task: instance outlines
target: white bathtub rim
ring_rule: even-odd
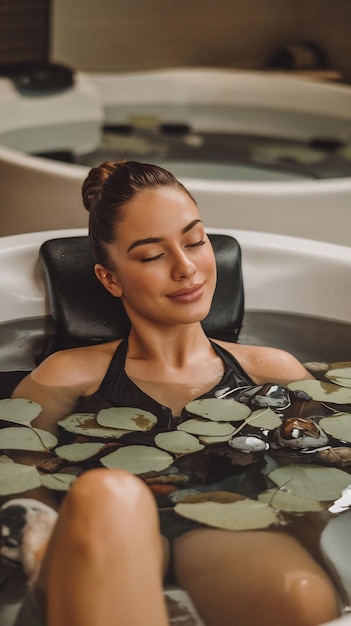
[[[207,228],[207,232],[226,234],[236,237],[241,245],[242,252],[246,310],[268,310],[317,316],[336,321],[351,323],[348,283],[351,275],[351,247],[328,244],[281,235],[226,229]],[[0,311],[0,322],[9,322],[18,319],[40,317],[48,313],[46,296],[42,270],[38,258],[39,247],[43,241],[54,238],[87,235],[87,228],[42,231],[0,238],[0,261],[2,268],[0,279],[0,285],[3,296]],[[323,289],[323,281],[326,277],[329,288]]]
[[[137,97],[144,104],[168,104],[201,103],[206,95],[206,104],[222,104],[266,106],[270,108],[336,115],[343,113],[346,119],[351,119],[350,101],[351,97],[351,90],[348,85],[312,80],[310,78],[283,73],[254,71],[220,68],[173,68],[124,73],[102,72],[81,72],[84,76],[98,87],[103,103],[108,106],[115,103],[116,88],[119,88],[118,105],[127,105],[136,102]]]

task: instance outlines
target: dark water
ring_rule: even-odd
[[[284,349],[293,354],[303,363],[307,361],[317,361],[330,362],[351,360],[351,323],[347,323],[310,316],[271,311],[246,311],[239,339],[240,343],[271,346]],[[33,318],[7,322],[0,325],[0,391],[1,397],[6,397],[6,392],[11,393],[11,380],[18,379],[37,365],[46,353],[50,352],[54,333],[53,325],[49,318]]]
[[[244,133],[222,132],[193,132],[191,126],[186,122],[164,122],[153,119],[148,128],[135,122],[105,126],[103,130],[101,145],[91,153],[76,155],[65,152],[46,152],[39,155],[48,158],[94,167],[106,160],[115,161],[121,159],[151,162],[169,169],[178,177],[187,176],[222,180],[279,181],[338,178],[351,176],[351,150],[350,143],[338,140],[339,132],[334,140],[326,131],[327,137],[317,136],[309,141],[297,140],[287,136],[275,137]],[[214,115],[223,115],[223,109],[219,109]]]
[[[314,361],[332,362],[337,361],[351,361],[351,324],[302,315],[273,312],[246,311],[240,338],[240,343],[263,345],[283,348],[294,354],[301,362]],[[326,568],[332,576],[341,595],[342,603],[347,607],[351,605],[351,572],[349,567],[345,567],[345,555],[348,551],[347,563],[351,563],[350,535],[351,511],[331,517],[324,514],[308,513],[294,517],[293,528],[289,529]],[[9,397],[14,387],[25,374],[34,368],[51,349],[53,336],[53,328],[49,318],[35,318],[0,324],[0,398]],[[12,580],[12,572],[6,567],[0,566],[0,578]],[[260,468],[243,472],[245,476],[254,475],[260,480]],[[5,596],[0,592],[0,606]],[[7,593],[4,588],[6,602]]]

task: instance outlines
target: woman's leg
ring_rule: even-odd
[[[184,534],[177,539],[174,546],[174,562],[177,581],[191,596],[207,626],[232,626],[236,624],[243,626],[314,626],[338,617],[338,606],[334,587],[324,572],[301,545],[293,538],[285,534],[265,531],[248,531],[236,532],[206,529],[198,529]]]
[[[158,523],[158,513],[150,490],[137,478],[122,471],[99,469],[86,472],[78,479],[64,499],[52,537],[45,555],[36,587],[37,593],[43,596],[46,607],[48,626],[164,626],[168,623],[162,588],[163,550]]]

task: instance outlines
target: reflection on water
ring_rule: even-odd
[[[91,153],[77,155],[53,152],[40,153],[41,156],[94,167],[106,160],[115,161],[121,159],[151,162],[169,169],[178,177],[188,177],[219,180],[252,181],[286,181],[351,177],[351,144],[338,137],[345,137],[344,123],[336,120],[331,124],[329,117],[325,122],[325,136],[320,136],[320,121],[315,114],[299,120],[299,114],[295,112],[296,123],[301,125],[300,136],[296,136],[296,127],[291,118],[293,112],[289,112],[289,119],[282,120],[280,129],[277,120],[281,111],[274,112],[275,120],[267,119],[267,135],[257,131],[253,118],[246,120],[250,132],[231,132],[233,108],[227,111],[225,106],[212,111],[211,121],[203,124],[214,129],[200,132],[192,130],[191,125],[183,121],[191,118],[191,113],[187,119],[187,111],[169,112],[170,119],[181,120],[164,124],[166,112],[162,110],[162,116],[149,114],[134,116],[129,112],[127,123],[113,124],[104,127],[100,146]],[[317,118],[318,123],[313,137],[313,130]],[[220,130],[215,130],[221,117]],[[289,128],[294,128],[294,133],[289,136]],[[198,116],[203,116],[204,112],[199,108]],[[263,111],[259,111],[261,126]]]
[[[313,316],[283,313],[272,311],[248,311],[245,314],[240,335],[240,343],[275,347],[284,349],[293,354],[300,362],[305,363],[310,361],[331,362],[351,360],[351,323],[347,323],[338,321],[319,318]]]
[[[312,316],[270,311],[253,311],[247,310],[245,314],[240,335],[240,343],[246,344],[263,345],[282,348],[294,354],[301,362],[314,361],[333,362],[351,360],[351,324]],[[53,322],[48,318],[33,318],[13,321],[0,324],[0,372],[23,371],[29,371],[35,367],[46,352],[50,351],[50,347],[54,333]]]

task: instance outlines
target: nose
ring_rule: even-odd
[[[175,252],[171,275],[172,275],[173,280],[181,280],[185,278],[191,278],[195,273],[197,269],[195,264],[189,259],[186,253],[182,250]]]

